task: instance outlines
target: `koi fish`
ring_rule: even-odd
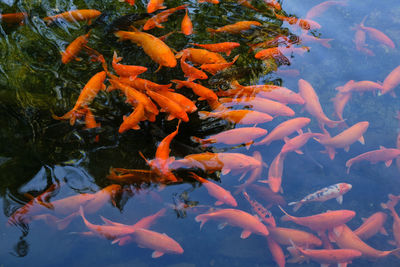
[[[173,82],[177,84],[176,88],[179,89],[183,87],[187,87],[192,89],[195,94],[199,96],[198,100],[209,100],[207,99],[214,100],[218,100],[218,98],[217,96],[212,90],[205,87],[201,85],[190,81],[172,80],[170,81]]]
[[[337,90],[342,93],[358,92],[361,93],[368,91],[373,91],[378,90],[382,91],[384,89],[382,84],[381,86],[381,84],[370,81],[362,81],[356,82],[353,79],[348,82],[343,86],[336,87],[336,91]]]
[[[303,204],[311,202],[324,202],[330,199],[335,198],[339,204],[342,204],[343,200],[343,195],[349,191],[352,187],[352,185],[351,184],[343,183],[338,183],[324,188],[317,191],[313,193],[308,195],[301,200],[296,202],[291,202],[288,204],[289,206],[294,205],[293,211],[298,211]]]
[[[295,25],[299,27],[304,30],[311,30],[320,29],[321,27],[321,25],[314,21],[309,19],[299,19],[295,17],[288,17],[280,15],[275,13],[276,18],[279,20],[288,22],[291,25]]]
[[[189,78],[186,80],[189,82],[191,82],[197,79],[206,79],[208,78],[207,74],[200,70],[199,70],[196,68],[185,62],[186,58],[185,54],[184,56],[181,57],[180,62],[181,67],[184,74],[184,78],[185,77]]]
[[[267,187],[254,184],[251,184],[246,187],[247,191],[250,191],[254,193],[254,195],[269,205],[265,206],[268,208],[274,205],[278,205],[285,206],[286,202],[284,198],[280,195],[276,193],[274,193],[271,189]]]
[[[285,256],[281,247],[280,246],[272,237],[268,236],[267,237],[267,241],[268,247],[274,260],[277,264],[280,267],[284,267],[286,263],[285,258]]]
[[[366,19],[366,16],[362,21],[357,27],[364,31],[368,34],[370,38],[375,40],[389,47],[394,49],[395,47],[395,45],[393,41],[386,35],[382,32],[374,28],[364,26],[364,23]]]
[[[128,77],[123,77],[119,78],[120,82],[129,86],[137,89],[143,92],[144,92],[148,89],[155,91],[164,90],[169,90],[167,91],[173,90],[169,88],[173,85],[171,83],[169,84],[163,85],[155,83],[149,80],[143,79],[136,77],[135,79],[131,79]]]
[[[297,224],[305,226],[315,231],[323,231],[337,227],[342,225],[350,220],[355,216],[355,212],[350,210],[344,210],[328,211],[324,213],[303,217],[296,217],[292,216],[287,213],[279,206],[282,211],[285,215],[280,219],[283,221],[291,221]]]
[[[268,175],[268,179],[266,180],[258,181],[263,183],[267,183],[272,191],[273,193],[281,192],[282,194],[283,190],[281,186],[284,162],[286,155],[287,154],[281,154],[279,153],[274,159],[271,164],[269,168]]]
[[[315,17],[319,16],[329,8],[332,6],[338,5],[339,6],[347,6],[347,0],[343,0],[345,1],[326,1],[319,4],[313,7],[308,11],[306,15],[306,19],[312,19]]]
[[[28,14],[25,12],[18,12],[18,13],[0,14],[0,22],[4,22],[8,24],[23,24],[24,19],[28,17]]]
[[[387,209],[391,212],[393,219],[393,221],[392,228],[395,241],[390,243],[393,243],[398,248],[400,248],[400,218],[394,207],[395,207],[399,198],[390,194],[389,193],[389,198],[392,200],[388,203],[387,204],[383,203],[381,205],[382,208]]]
[[[347,153],[349,150],[349,146],[358,140],[361,144],[365,143],[363,136],[369,126],[369,122],[365,121],[364,122],[360,122],[350,127],[334,137],[330,137],[330,135],[324,128],[324,135],[314,139],[326,147],[326,151],[332,161],[335,156],[335,148],[343,148]]]
[[[275,219],[273,217],[270,211],[269,211],[256,201],[251,199],[249,195],[248,195],[246,191],[244,191],[242,192],[245,198],[249,203],[251,205],[252,209],[259,217],[262,221],[270,226],[275,227],[276,225]]]
[[[196,106],[192,101],[181,94],[165,90],[161,90],[156,92],[172,100],[177,103],[182,107],[185,112],[190,113],[197,111],[197,107]]]
[[[338,119],[342,121],[344,121],[343,116],[343,111],[347,103],[351,98],[352,94],[350,93],[343,93],[339,92],[335,97],[330,100],[333,101],[333,102],[335,114]],[[343,122],[344,125],[347,125],[345,124],[347,123]]]
[[[379,150],[375,150],[364,153],[351,159],[346,162],[347,172],[348,174],[349,172],[351,167],[354,163],[359,162],[364,160],[369,161],[373,164],[374,164],[380,161],[384,161],[387,168],[391,165],[393,159],[397,158],[400,154],[400,149],[390,148],[389,149],[382,146],[381,145]]]
[[[210,220],[214,220],[221,221],[217,229],[223,229],[226,225],[230,225],[239,227],[243,228],[240,238],[244,239],[248,238],[252,233],[264,236],[268,236],[269,234],[267,227],[263,224],[254,216],[246,212],[240,210],[234,209],[221,209],[221,210],[199,215],[195,217],[195,222],[201,222],[200,230],[206,222]]]
[[[264,0],[264,3],[268,6],[273,8],[277,10],[281,10],[281,6],[278,1],[274,0]]]
[[[234,57],[234,58],[231,62],[225,63],[204,64],[199,68],[206,71],[214,75],[218,72],[228,68],[234,64],[237,60],[239,57],[239,55],[238,55]]]
[[[329,127],[331,128],[335,127],[340,123],[343,121],[333,121],[328,118],[324,113],[320,104],[319,99],[315,91],[311,85],[311,84],[306,81],[302,79],[301,78],[298,82],[299,90],[301,96],[305,101],[305,109],[313,116],[317,119],[321,128],[323,128],[325,124]]]
[[[76,58],[78,54],[87,43],[88,43],[89,33],[87,33],[87,34],[79,36],[72,42],[68,45],[64,52],[61,52],[62,58],[62,63],[65,64],[69,63],[72,59],[78,59]]]
[[[184,109],[177,103],[165,96],[150,90],[147,90],[147,94],[161,107],[161,111],[169,113],[167,120],[172,120],[176,118],[180,119],[185,122],[188,122],[189,120],[188,116]]]
[[[166,9],[166,6],[162,5],[164,4],[164,0],[150,0],[148,3],[147,7],[147,11],[148,13],[152,13],[160,9]]]
[[[258,48],[265,48],[276,47],[280,45],[290,46],[292,42],[291,41],[287,36],[283,35],[279,35],[275,37],[272,38],[274,39],[267,39],[266,41],[259,43],[253,44],[249,44],[250,48],[251,47],[249,51],[252,50],[254,51],[255,50]]]
[[[253,27],[259,27],[263,25],[259,22],[255,21],[241,21],[239,22],[221,27],[216,29],[207,28],[206,30],[210,33],[214,34],[217,33],[223,33],[238,34],[242,32],[243,31],[251,29]]]
[[[219,4],[219,0],[197,0],[198,3],[205,3],[206,2],[214,4]]]
[[[268,145],[273,141],[282,139],[296,131],[302,133],[301,127],[302,128],[309,124],[311,120],[309,118],[303,117],[299,117],[289,120],[283,122],[277,126],[262,140],[254,144],[255,145],[261,145],[263,144]]]
[[[156,27],[158,28],[162,28],[165,27],[161,25],[161,23],[167,21],[169,16],[176,12],[176,11],[181,10],[187,8],[188,5],[186,4],[177,7],[168,9],[159,13],[147,20],[144,26],[143,25],[143,30],[147,31]]]
[[[117,53],[114,51],[113,59],[112,64],[113,68],[117,74],[117,75],[125,77],[129,77],[132,79],[136,77],[138,75],[143,73],[147,71],[147,68],[145,67],[139,66],[127,65],[119,64],[118,62],[122,60],[122,57],[117,57]]]
[[[308,258],[321,264],[321,266],[326,266],[332,264],[338,264],[338,266],[344,266],[351,262],[352,260],[361,256],[362,254],[361,252],[355,249],[304,249],[295,245],[296,244],[292,242],[293,247],[302,255]]]
[[[314,246],[318,247],[322,245],[322,241],[316,236],[310,233],[301,230],[281,227],[276,227],[270,226],[269,229],[271,238],[273,238],[278,244],[283,245],[289,245],[292,243],[289,241],[293,241],[296,245],[304,247],[314,247]]]
[[[81,92],[73,109],[65,114],[63,116],[59,117],[53,114],[52,117],[57,120],[65,120],[70,119],[70,125],[74,125],[76,118],[80,117],[84,114],[80,110],[85,106],[87,106],[96,96],[100,90],[105,90],[104,81],[106,77],[106,71],[101,71],[94,75],[88,82],[84,87]]]
[[[221,143],[229,145],[235,145],[244,144],[248,147],[254,142],[253,140],[263,136],[267,134],[267,130],[257,127],[244,127],[242,128],[238,128],[225,131],[211,136],[206,139],[202,139],[192,136],[192,140],[199,143],[203,146],[208,146],[206,145],[217,143]]]
[[[184,17],[181,23],[181,30],[183,34],[187,35],[191,35],[193,32],[193,25],[191,21],[189,16],[188,15],[188,10],[186,7],[186,12]]]
[[[386,213],[382,212],[377,212],[367,218],[363,218],[363,224],[357,228],[354,232],[360,239],[366,240],[373,236],[377,233],[379,232],[382,234],[387,236],[388,234],[383,226],[387,218],[387,217]]]
[[[258,167],[253,168],[253,169],[250,176],[249,177],[244,183],[238,186],[237,185],[238,189],[233,193],[236,194],[237,194],[242,191],[254,182],[261,177],[263,166],[268,167],[268,165],[264,163],[261,154],[257,151],[256,150],[253,154],[253,158],[257,160],[257,161],[261,163]]]
[[[280,152],[282,154],[286,154],[293,151],[297,153],[298,154],[303,154],[303,153],[300,149],[301,147],[307,143],[310,138],[313,138],[318,137],[323,135],[319,133],[313,133],[309,132],[307,133],[299,134],[299,135],[291,139],[287,138],[289,137],[284,137],[283,139],[285,143]]]
[[[125,2],[131,5],[131,6],[135,5],[135,0],[122,0]]]
[[[265,123],[273,120],[273,117],[268,114],[256,111],[250,110],[229,110],[225,111],[219,111],[215,112],[201,111],[198,112],[200,119],[204,119],[212,117],[216,118],[220,118],[228,121],[232,123],[243,124],[254,124]]]
[[[397,87],[400,83],[400,66],[397,67],[389,73],[389,74],[385,79],[383,83],[383,90],[381,91],[381,95],[383,95],[389,92],[390,92],[392,96],[395,96],[394,90],[393,89]]]
[[[144,51],[147,55],[151,57],[151,59],[160,65],[157,71],[161,69],[162,66],[173,68],[178,64],[170,48],[166,44],[156,37],[150,34],[137,31],[136,32],[118,31],[113,34],[121,41],[125,40],[129,40],[133,42],[142,47]]]
[[[366,32],[358,28],[356,28],[355,36],[354,40],[353,40],[356,46],[356,50],[361,52],[369,56],[374,56],[374,52],[369,49],[365,47],[367,46],[365,42],[366,38]]]
[[[179,58],[186,54],[188,60],[192,62],[192,63],[196,65],[209,64],[223,63],[227,63],[227,62],[221,55],[217,53],[211,52],[205,49],[190,48],[186,48],[176,54],[176,58]]]
[[[101,15],[101,12],[97,10],[91,9],[82,9],[80,10],[75,10],[69,11],[59,14],[56,15],[43,18],[43,20],[49,24],[57,20],[62,19],[67,20],[65,21],[71,22],[89,20],[89,21]]]
[[[90,109],[87,106],[83,108],[83,112],[85,115],[85,129],[88,129],[97,128],[101,126],[101,124],[96,122],[95,118],[93,114]],[[95,140],[94,138],[95,142],[98,142],[99,140],[99,135],[96,135]]]
[[[110,168],[109,173],[106,177],[107,178],[114,181],[121,183],[136,183],[140,184],[144,182],[158,182],[160,177],[155,171],[151,170],[130,169],[116,168]]]
[[[190,176],[201,183],[207,190],[209,195],[217,199],[217,200],[214,205],[218,206],[221,205],[226,204],[235,207],[237,206],[237,203],[235,199],[231,194],[229,191],[214,183],[199,176],[192,172],[189,172]]]
[[[256,59],[265,60],[273,59],[276,60],[277,63],[281,65],[290,65],[290,60],[283,54],[279,48],[280,47],[272,47],[274,48],[270,48],[264,49],[256,53],[255,56]]]
[[[314,43],[318,43],[327,48],[331,48],[331,44],[329,42],[335,39],[328,39],[318,38],[311,35],[305,34],[301,34],[300,37],[301,43],[306,44]]]
[[[191,43],[189,44],[196,46],[201,47],[210,51],[215,52],[223,52],[228,56],[230,55],[232,50],[240,46],[240,43],[234,42],[224,42],[220,43],[208,44],[203,44]]]
[[[329,232],[329,238],[336,243],[339,248],[346,249],[354,249],[359,251],[362,253],[362,257],[373,259],[385,257],[389,255],[393,254],[397,256],[400,251],[400,248],[394,250],[388,251],[383,251],[377,250],[371,247],[361,240],[349,227],[344,224],[332,228]]]
[[[145,114],[144,105],[140,102],[136,107],[134,111],[128,116],[124,116],[123,119],[123,123],[120,125],[118,133],[122,133],[130,129],[136,130],[140,130],[139,122],[144,120],[146,119]]]

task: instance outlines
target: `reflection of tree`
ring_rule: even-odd
[[[29,244],[24,238],[26,237],[27,233],[26,231],[26,235],[24,232],[23,234],[20,238],[20,240],[15,244],[13,248],[15,252],[10,252],[10,254],[15,256],[18,257],[24,257],[28,254],[29,250]]]

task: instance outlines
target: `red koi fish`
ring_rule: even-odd
[[[362,30],[366,32],[370,38],[375,40],[389,47],[394,49],[395,47],[395,45],[393,41],[386,35],[382,32],[374,28],[364,26],[364,23],[366,19],[366,16],[362,21],[358,27]]]
[[[88,33],[89,34],[82,35],[78,37],[72,42],[68,45],[64,52],[61,52],[62,58],[62,63],[65,64],[69,63],[71,60],[75,59],[79,60],[77,57],[78,54],[82,49],[88,42],[88,39],[90,34]]]
[[[234,64],[237,60],[239,57],[239,55],[238,55],[234,57],[234,58],[231,62],[225,63],[204,64],[199,68],[206,71],[214,75],[220,71],[221,71],[228,68]]]
[[[147,6],[147,13],[152,13],[160,9],[166,9],[166,6],[162,5],[164,4],[164,0],[150,0]]]
[[[394,250],[388,251],[383,251],[377,250],[371,247],[364,242],[346,225],[342,224],[333,228],[333,229],[329,231],[329,238],[336,243],[339,248],[346,249],[353,249],[357,250],[362,253],[361,257],[366,258],[373,259],[385,257],[392,254],[398,256],[400,251],[400,248]]]
[[[308,118],[302,117],[298,117],[300,118],[296,118],[289,120],[283,122],[277,126],[262,140],[254,144],[256,145],[260,145],[264,144],[269,145],[272,141],[279,140],[280,140],[296,131],[297,131],[302,134],[302,128],[309,124],[311,120]]]
[[[251,29],[253,27],[259,27],[263,25],[259,22],[255,21],[241,21],[239,22],[221,27],[216,29],[207,28],[206,30],[210,33],[214,34],[217,33],[223,33],[238,34],[242,32],[243,31]]]
[[[227,224],[243,228],[242,233],[240,237],[243,239],[248,238],[252,233],[264,236],[268,236],[269,234],[268,230],[265,225],[260,222],[256,217],[246,212],[240,210],[234,209],[224,209],[213,212],[199,215],[195,217],[196,222],[201,222],[200,230],[204,224],[209,220],[214,220],[221,221],[218,227],[219,229],[223,229]]]
[[[127,65],[119,64],[118,62],[122,60],[122,57],[118,57],[115,51],[114,52],[112,64],[113,68],[117,74],[117,75],[125,77],[129,77],[132,79],[133,79],[138,75],[143,73],[147,71],[147,68],[145,67],[139,66]]]
[[[363,218],[363,224],[357,228],[354,232],[358,237],[364,240],[366,240],[370,238],[379,232],[382,234],[387,236],[388,234],[385,229],[384,226],[385,220],[386,222],[387,217],[386,213],[382,212],[377,212],[367,218]]]
[[[161,69],[162,66],[173,68],[177,65],[177,62],[174,55],[169,47],[162,41],[156,37],[150,34],[137,31],[135,32],[122,31],[118,31],[113,34],[121,41],[125,40],[129,40],[133,42],[142,47],[144,51],[147,55],[151,57],[151,59],[160,65],[157,71]]]
[[[21,12],[17,13],[1,14],[0,15],[0,22],[4,22],[8,24],[23,24],[23,22],[28,16],[29,15],[25,12]]]
[[[199,96],[198,100],[209,100],[207,99],[214,100],[218,100],[218,98],[217,96],[212,90],[205,87],[201,85],[190,81],[172,80],[170,81],[173,82],[177,84],[176,88],[179,89],[183,87],[191,88],[195,94]]]
[[[104,84],[104,81],[106,77],[106,71],[101,71],[94,75],[88,82],[84,87],[81,92],[75,105],[72,110],[68,112],[64,115],[60,117],[53,114],[52,117],[57,120],[65,120],[70,119],[70,125],[74,125],[76,118],[80,117],[84,114],[80,111],[83,107],[88,105],[96,96],[100,90],[105,90],[106,88]]]
[[[223,52],[228,56],[230,55],[232,50],[240,46],[240,43],[234,42],[221,42],[223,43],[205,44],[189,43],[192,45],[198,46],[213,52]]]
[[[188,15],[188,10],[186,7],[186,12],[184,17],[181,23],[181,30],[183,34],[187,35],[191,35],[193,32],[193,25],[191,21],[189,16]]]
[[[196,137],[192,137],[192,140],[199,143],[203,146],[208,146],[206,145],[217,143],[221,143],[231,145],[236,145],[245,144],[248,148],[254,141],[254,140],[267,134],[267,130],[257,127],[245,127],[241,128],[238,128],[225,131],[211,136],[206,139],[201,139]]]
[[[280,207],[280,208],[285,215],[280,219],[283,221],[291,221],[297,224],[305,226],[315,231],[323,231],[337,227],[342,225],[350,220],[354,217],[356,213],[350,210],[344,210],[328,211],[324,213],[314,215],[305,217],[295,217],[288,214]]]
[[[57,20],[62,19],[63,19],[69,22],[80,21],[89,20],[89,21],[99,16],[100,16],[101,12],[97,10],[91,9],[82,9],[80,10],[75,10],[69,11],[59,14],[56,15],[43,18],[43,20],[47,22],[49,24]]]
[[[221,55],[217,53],[211,52],[205,49],[190,48],[186,48],[176,54],[176,58],[179,58],[186,54],[188,60],[192,62],[192,63],[196,65],[209,64],[223,63],[227,63],[227,62]]]
[[[118,133],[122,133],[131,129],[135,130],[139,130],[140,129],[139,122],[145,120],[146,118],[145,114],[144,105],[140,102],[136,107],[134,111],[128,116],[124,116],[123,119],[123,123],[120,125]]]
[[[184,77],[188,77],[187,81],[191,82],[197,79],[206,79],[208,78],[207,74],[200,70],[199,70],[196,68],[185,62],[187,56],[183,55],[180,60],[180,64],[183,72],[184,72]]]
[[[400,83],[400,66],[398,66],[388,74],[383,83],[383,90],[381,91],[381,95],[383,95],[387,93],[390,93],[394,98],[396,95],[394,92],[394,88],[396,88]]]
[[[320,144],[324,145],[329,156],[332,161],[335,156],[335,148],[344,148],[345,151],[348,152],[351,144],[352,144],[358,140],[361,144],[365,143],[363,136],[369,126],[369,122],[365,121],[366,122],[360,122],[350,127],[334,137],[331,137],[329,133],[324,129],[324,134],[317,138],[315,138]]]
[[[345,1],[326,1],[319,4],[313,7],[308,11],[306,15],[306,19],[312,19],[318,16],[321,16],[323,12],[324,12],[329,8],[336,5],[339,6],[347,6],[347,0],[343,0]]]
[[[342,123],[342,121],[334,121],[329,119],[324,113],[320,104],[318,96],[313,88],[310,83],[309,83],[301,78],[298,82],[299,90],[301,96],[305,101],[305,109],[313,116],[317,119],[322,130],[322,127],[323,129],[325,124],[329,127],[331,128],[335,127],[340,123]]]
[[[386,148],[382,146],[381,145],[379,150],[375,150],[364,153],[351,159],[346,162],[347,172],[348,174],[349,172],[351,167],[354,163],[359,162],[364,160],[369,161],[373,164],[374,164],[380,161],[384,161],[387,168],[391,165],[393,159],[397,158],[400,154],[400,149],[390,148]]]
[[[303,204],[311,202],[324,202],[330,199],[335,198],[339,204],[342,204],[343,200],[343,195],[349,191],[352,187],[352,185],[351,184],[343,183],[338,183],[324,188],[317,191],[313,193],[308,195],[301,200],[296,202],[292,202],[288,203],[289,206],[294,205],[293,210],[294,212],[298,211]]]
[[[209,195],[217,199],[217,200],[214,205],[218,206],[221,205],[226,204],[235,207],[237,206],[237,203],[235,199],[231,194],[229,191],[214,183],[199,176],[192,172],[190,172],[190,176],[201,183],[207,190]]]
[[[176,11],[181,10],[187,8],[188,5],[186,4],[187,5],[182,5],[177,7],[168,9],[157,14],[151,18],[147,20],[144,26],[143,25],[143,30],[147,31],[156,27],[161,28],[165,27],[161,25],[161,23],[167,21],[169,16],[176,12]]]
[[[353,80],[351,80],[342,86],[336,87],[336,91],[337,90],[342,93],[358,92],[361,94],[364,92],[369,91],[373,91],[378,90],[382,91],[384,89],[382,84],[381,86],[381,84],[370,81],[362,81],[356,82]]]
[[[332,264],[338,264],[338,266],[344,266],[351,262],[355,258],[361,257],[362,253],[355,249],[304,249],[297,246],[293,243],[294,248],[298,251],[305,257],[317,262],[324,266]]]

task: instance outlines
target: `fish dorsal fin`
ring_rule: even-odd
[[[251,234],[252,232],[248,230],[243,230],[241,234],[240,238],[244,239],[248,238]]]

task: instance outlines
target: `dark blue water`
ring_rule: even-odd
[[[168,254],[156,259],[151,258],[152,250],[138,247],[133,243],[121,247],[108,240],[78,234],[88,230],[78,215],[65,230],[58,230],[37,219],[24,226],[6,226],[6,222],[13,212],[30,200],[24,193],[37,196],[55,182],[62,186],[50,200],[56,200],[81,193],[94,193],[112,183],[107,177],[110,167],[137,169],[149,169],[137,152],[141,150],[147,158],[153,158],[159,141],[176,129],[176,120],[168,122],[161,113],[155,123],[143,122],[141,131],[130,131],[120,135],[117,130],[123,118],[131,109],[118,94],[100,93],[91,106],[102,125],[100,129],[84,130],[82,125],[69,126],[68,122],[56,121],[51,118],[53,111],[59,116],[72,108],[82,87],[101,68],[100,64],[91,62],[83,52],[83,61],[62,65],[58,52],[78,36],[86,32],[85,23],[60,23],[49,28],[41,19],[47,15],[77,8],[93,8],[109,14],[104,23],[95,27],[89,45],[103,54],[109,62],[115,49],[123,56],[125,64],[146,65],[150,70],[142,77],[164,85],[172,79],[184,79],[179,67],[154,73],[157,68],[140,48],[132,44],[118,42],[103,31],[114,18],[133,12],[145,12],[146,3],[139,1],[133,7],[115,0],[104,1],[0,1],[1,13],[28,12],[30,16],[23,26],[1,24],[0,51],[0,172],[0,199],[3,209],[0,215],[0,265],[5,266],[148,266],[275,266],[265,238],[253,234],[247,239],[240,239],[241,229],[229,226],[219,231],[215,221],[207,222],[201,231],[194,217],[212,208],[215,200],[208,195],[206,189],[190,179],[165,187],[157,185],[143,185],[141,190],[124,184],[124,193],[118,196],[115,206],[109,201],[95,213],[85,215],[93,224],[102,224],[100,216],[125,224],[131,224],[166,207],[168,211],[149,229],[161,233],[165,233],[179,243],[185,251],[182,255]],[[300,75],[292,77],[269,72],[248,51],[247,45],[253,34],[210,36],[205,30],[244,20],[274,21],[279,32],[288,31],[299,36],[302,31],[268,18],[268,13],[262,14],[238,5],[235,1],[214,5],[192,1],[166,1],[167,7],[174,7],[184,3],[189,3],[195,34],[189,37],[174,33],[166,43],[178,51],[191,42],[207,43],[227,41],[239,41],[242,47],[234,51],[229,59],[241,53],[237,66],[254,68],[251,74],[240,78],[243,85],[260,84],[272,81],[297,92],[299,78],[309,81],[317,93],[324,111],[329,118],[334,119],[331,99],[337,94],[336,88],[351,80],[383,81],[388,74],[399,65],[400,23],[400,5],[395,1],[378,2],[374,1],[348,1],[348,6],[333,6],[315,19],[323,28],[311,32],[316,36],[332,39],[330,49],[316,43],[306,44],[311,49],[302,56],[296,55],[289,57],[291,64],[278,69],[298,70]],[[296,201],[319,189],[340,182],[350,183],[353,187],[345,196],[342,206],[334,200],[307,204],[294,215],[306,216],[331,210],[346,209],[356,211],[356,217],[346,224],[354,230],[362,223],[361,219],[381,210],[380,203],[388,201],[387,194],[400,194],[400,171],[394,163],[388,168],[381,162],[373,165],[368,162],[355,163],[347,175],[345,164],[347,160],[362,153],[384,147],[395,148],[400,125],[396,116],[400,106],[400,100],[387,94],[380,96],[367,92],[361,95],[355,92],[342,113],[348,125],[367,120],[370,125],[364,136],[365,146],[357,142],[351,145],[349,153],[339,149],[333,161],[325,154],[319,152],[325,148],[312,139],[303,149],[304,155],[290,153],[285,159],[282,180],[283,196],[287,202]],[[171,145],[171,156],[178,158],[205,151],[189,140],[191,136],[204,137],[235,126],[216,120],[199,120],[196,112],[190,117],[190,122],[181,124],[178,134]],[[352,28],[368,15],[364,25],[379,29],[392,39],[397,48],[392,49],[367,37],[366,43],[376,56],[369,56],[357,51],[353,41],[355,32]],[[269,165],[279,152],[284,142],[276,141],[267,146],[237,147],[217,146],[207,151],[241,153],[252,156],[255,151],[260,152],[264,162]],[[303,18],[310,8],[322,1],[284,1],[281,6],[286,13]],[[393,240],[392,219],[389,215],[384,227],[390,232],[388,238],[379,234],[366,241],[373,248],[389,251],[395,247],[387,242]],[[217,180],[219,185],[233,192],[240,176],[232,174],[222,175],[218,172],[205,177]],[[393,256],[373,261],[354,259],[352,266],[399,266],[399,259]],[[150,31],[158,37],[179,28],[183,12],[170,17],[165,28]],[[276,206],[271,211],[279,226],[311,231],[295,224],[278,220],[283,214]],[[256,125],[270,131],[288,117],[276,117],[272,122]],[[240,194],[235,196],[240,210],[253,213],[247,201]],[[290,105],[298,116],[312,117],[298,105]],[[314,132],[320,132],[317,121],[313,119],[307,127]],[[184,202],[196,208],[176,209],[176,205]],[[210,110],[205,102],[197,101],[200,110]],[[340,128],[328,129],[332,136],[342,132]],[[314,261],[295,265],[318,266]],[[268,169],[263,168],[262,179],[268,178]],[[197,98],[189,91],[183,93],[193,100]],[[100,135],[100,143],[93,142],[95,135]],[[202,83],[217,91],[217,86]],[[262,4],[252,1],[255,6],[262,8]]]

